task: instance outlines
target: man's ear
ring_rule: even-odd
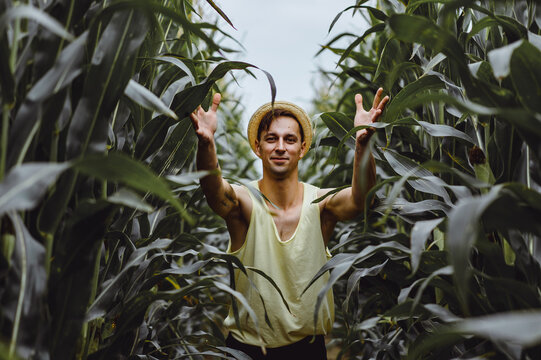
[[[306,141],[302,141],[301,146],[301,151],[300,158],[303,158],[305,155],[307,151],[306,146]]]
[[[260,159],[261,157],[259,149],[259,141],[257,138],[254,143],[255,145],[255,153]]]

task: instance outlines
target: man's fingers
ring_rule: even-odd
[[[221,94],[219,93],[215,93],[213,97],[211,109],[212,111],[216,112],[220,103],[221,99]]]
[[[372,107],[375,108],[377,108],[380,102],[381,95],[383,91],[383,88],[380,87],[377,91],[374,98],[373,105]]]
[[[190,118],[194,127],[195,130],[198,130],[199,126],[197,117],[196,117],[195,113],[191,113],[190,116]]]
[[[382,110],[378,109],[373,113],[373,115],[371,119],[371,120],[373,123],[377,121],[378,118],[382,112]],[[374,129],[374,130],[376,129],[372,128],[370,129]]]
[[[389,96],[385,96],[381,101],[378,106],[377,109],[379,110],[383,110],[383,108],[384,108],[386,104],[389,100],[390,99]]]
[[[357,94],[355,95],[355,99],[356,107],[357,111],[362,110],[364,110],[362,104],[362,96],[361,94]]]

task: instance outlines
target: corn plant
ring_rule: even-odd
[[[331,98],[314,102],[318,108],[325,109],[318,121],[328,128],[317,139],[315,157],[323,186],[340,186],[350,181],[353,140],[353,94],[360,92],[368,104],[377,87],[383,87],[392,99],[381,117],[373,143],[379,180],[366,204],[374,198],[375,204],[354,223],[346,225],[335,236],[334,256],[320,272],[330,271],[329,287],[334,285],[337,302],[338,321],[334,333],[336,341],[341,344],[341,357],[370,359],[420,359],[481,358],[536,359],[541,356],[541,248],[539,244],[541,232],[541,107],[541,52],[539,8],[535,1],[497,1],[385,0],[374,6],[360,0],[336,16],[330,28],[346,14],[364,18],[370,25],[363,34],[341,33],[320,49],[336,54],[337,69],[321,73],[332,82]],[[337,46],[338,39],[351,39],[348,47]],[[314,179],[318,171],[307,171]]]
[[[173,358],[203,354],[224,357],[231,350],[224,348],[221,323],[229,296],[236,297],[226,275],[242,265],[215,246],[226,241],[224,228],[205,206],[196,180],[207,173],[195,172],[193,159],[196,137],[188,116],[199,104],[208,105],[210,92],[229,87],[222,79],[232,70],[245,70],[253,65],[226,60],[230,50],[220,45],[218,39],[230,36],[214,24],[202,22],[194,4],[188,0],[48,1],[1,1],[0,6],[0,76],[2,112],[0,161],[1,265],[0,358],[49,359]],[[240,119],[238,104],[225,104],[230,124]],[[239,142],[237,133],[228,133],[218,146]],[[228,17],[210,0],[220,17]],[[245,172],[253,171],[248,160],[244,164]]]

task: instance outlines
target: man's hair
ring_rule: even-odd
[[[293,118],[297,122],[299,126],[301,138],[301,144],[304,140],[304,134],[303,129],[299,121],[295,115],[291,112],[287,110],[281,109],[274,109],[267,112],[262,118],[259,125],[257,135],[257,139],[260,140],[261,133],[268,130],[273,120],[279,117],[284,116]]]

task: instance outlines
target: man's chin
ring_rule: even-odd
[[[291,171],[286,167],[271,167],[270,170],[270,172],[275,178],[280,179],[288,177]]]

